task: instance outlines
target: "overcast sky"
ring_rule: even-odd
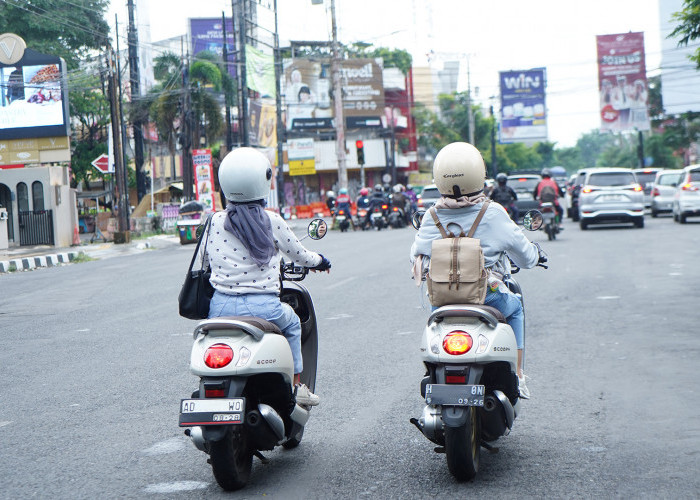
[[[498,71],[547,67],[547,106],[549,114],[549,138],[560,146],[573,146],[580,135],[599,126],[596,51],[595,35],[641,31],[645,33],[646,67],[649,76],[657,74],[661,60],[659,1],[681,2],[681,0],[529,0],[395,0],[336,0],[340,42],[367,41],[379,46],[405,49],[412,53],[415,66],[428,66],[426,55],[431,50],[437,54],[432,63],[439,66],[441,60],[461,57],[459,91],[467,88],[467,56],[469,60],[471,83],[478,100],[486,106],[499,103],[489,98],[498,94]],[[148,14],[150,34],[153,41],[184,34],[187,30],[187,17],[220,17],[223,10],[230,16],[231,0],[135,0],[138,9]],[[330,21],[323,6],[311,4],[311,0],[278,0],[280,38],[283,45],[290,40],[327,40],[330,36]],[[115,11],[119,16],[120,24],[126,24],[126,0],[114,0],[109,19],[113,27]]]

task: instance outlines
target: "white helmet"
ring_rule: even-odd
[[[440,193],[445,196],[458,197],[476,194],[483,190],[486,173],[485,163],[479,151],[471,144],[464,142],[455,142],[443,147],[435,157],[433,165],[433,175],[434,181]]]
[[[227,154],[220,164],[219,171],[219,183],[226,199],[233,202],[245,202],[263,199],[267,197],[270,191],[272,175],[271,164],[265,155],[253,148],[241,147]]]

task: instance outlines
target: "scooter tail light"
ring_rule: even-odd
[[[382,205],[382,209],[384,210],[388,209],[388,205]]]
[[[443,340],[443,350],[447,353],[453,355],[461,355],[466,353],[473,347],[473,339],[467,332],[456,330],[445,336]]]
[[[205,389],[205,397],[208,398],[221,398],[225,397],[225,393],[224,389]]]
[[[466,382],[466,376],[464,375],[446,375],[446,383],[449,384],[465,384]]]
[[[218,369],[226,366],[233,360],[233,349],[226,344],[219,343],[211,346],[204,352],[204,361],[206,366],[213,369]]]

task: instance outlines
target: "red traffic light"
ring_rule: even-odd
[[[361,140],[356,140],[356,148],[358,149],[362,149],[363,147],[363,141]]]

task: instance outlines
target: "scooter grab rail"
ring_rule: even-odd
[[[439,322],[446,317],[463,317],[466,315],[477,317],[492,328],[496,328],[499,322],[495,315],[481,308],[477,307],[458,305],[449,305],[441,307],[433,312],[428,319],[428,324],[435,322]]]
[[[218,318],[214,318],[205,320],[199,323],[195,329],[192,337],[195,338],[200,334],[206,335],[208,334],[217,335],[213,332],[228,330],[232,328],[240,329],[251,336],[257,341],[261,341],[265,335],[264,331],[248,323],[242,321]]]

